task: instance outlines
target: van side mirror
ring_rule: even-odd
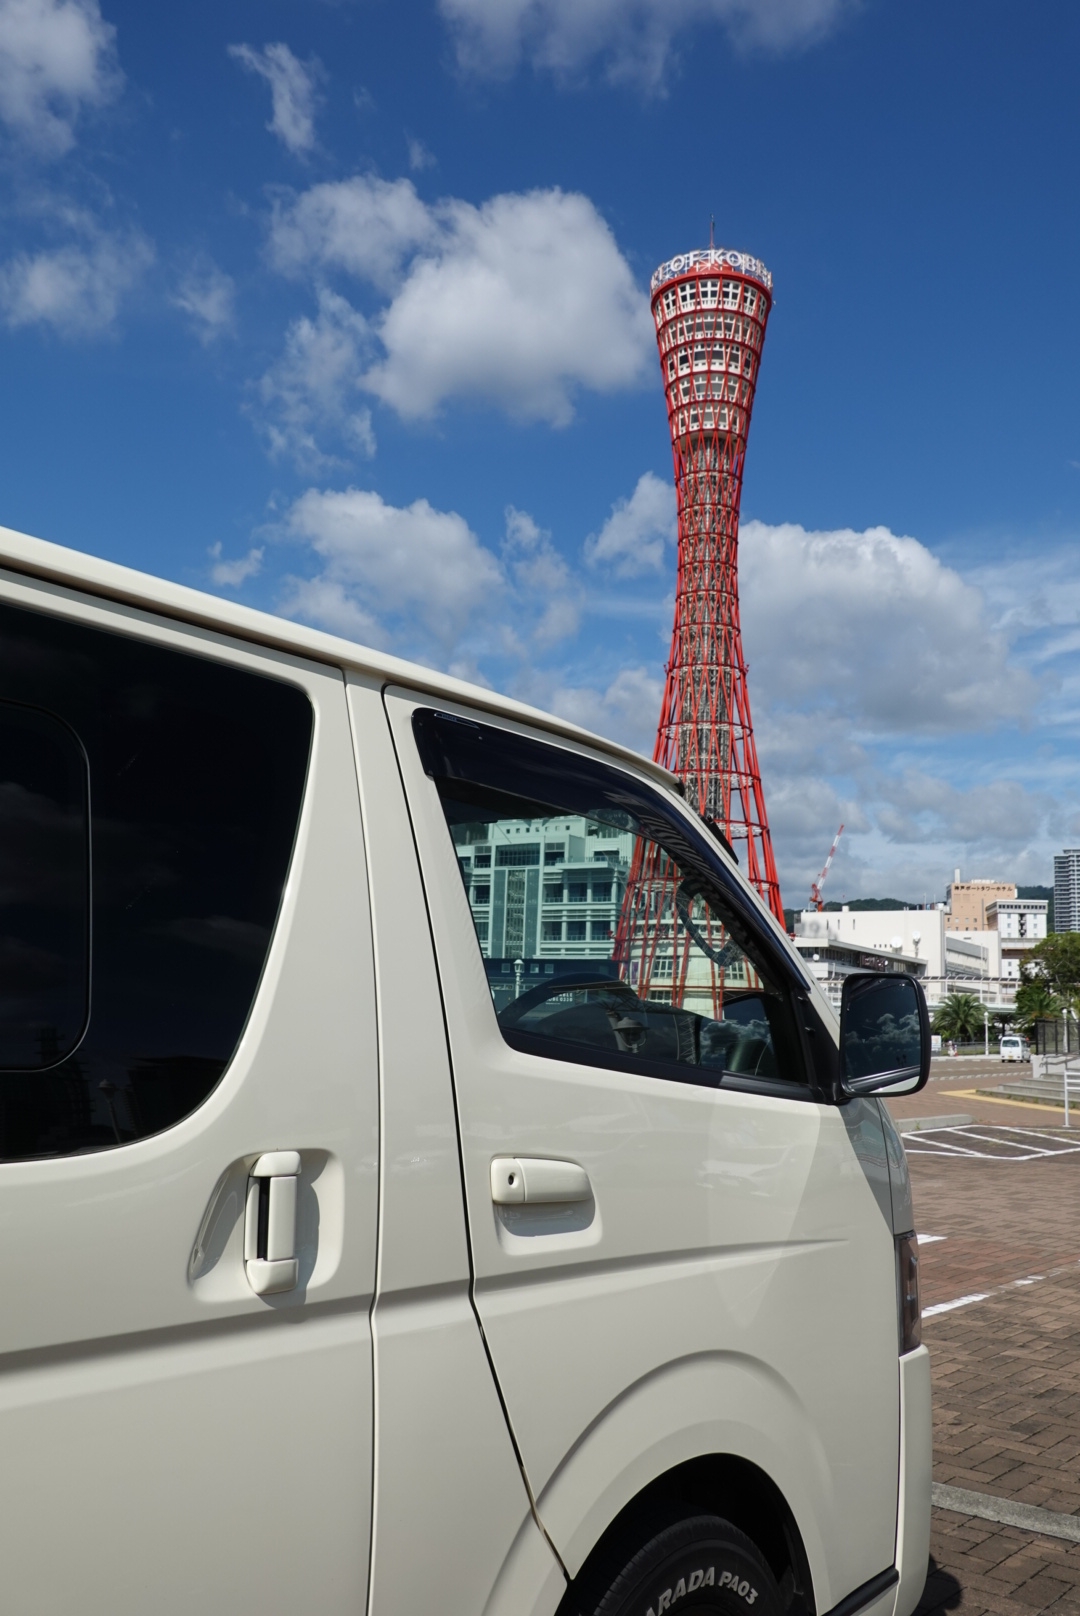
[[[907,1094],[920,1090],[930,1077],[931,1039],[928,1010],[921,985],[910,974],[854,974],[844,979],[841,1000],[840,1087],[847,1097],[875,1093]]]

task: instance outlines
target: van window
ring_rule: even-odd
[[[0,1069],[39,1070],[56,1065],[73,1051],[82,1037],[89,1011],[90,927],[89,797],[87,759],[75,733],[58,719],[37,709],[0,701]]]
[[[414,714],[414,731],[426,771],[436,784],[459,864],[477,843],[496,850],[490,884],[465,886],[498,1024],[506,1041],[524,1052],[705,1084],[787,1091],[807,1080],[785,973],[719,864],[656,793],[620,772],[566,750],[422,708]],[[530,859],[504,856],[528,848]]]
[[[307,695],[292,685],[206,659],[4,604],[0,611],[0,795],[4,826],[0,904],[0,1157],[7,1160],[109,1148],[167,1128],[198,1106],[218,1082],[240,1038],[262,971],[286,878],[302,800],[313,726]]]

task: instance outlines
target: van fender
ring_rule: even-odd
[[[693,1354],[664,1365],[626,1388],[595,1420],[557,1468],[536,1500],[538,1516],[571,1577],[577,1575],[594,1545],[621,1510],[654,1480],[691,1458],[725,1454],[748,1461],[765,1473],[785,1498],[800,1533],[810,1569],[818,1610],[833,1606],[822,1521],[832,1516],[832,1482],[824,1451],[806,1410],[792,1386],[761,1361],[728,1351]]]

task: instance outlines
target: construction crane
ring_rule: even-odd
[[[820,913],[823,909],[823,903],[821,892],[837,849],[839,841],[844,829],[842,822],[835,837],[824,865],[816,881],[812,883],[810,894],[810,907]]]

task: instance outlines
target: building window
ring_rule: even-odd
[[[472,901],[474,905],[485,906],[490,903],[490,884],[475,885],[472,890]]]
[[[572,882],[567,887],[567,898],[570,903],[584,903],[588,901],[588,884],[583,882]]]
[[[586,925],[585,921],[568,921],[566,925],[566,935],[567,941],[583,941],[586,937]]]
[[[608,920],[592,920],[591,925],[591,936],[593,940],[609,940],[613,934],[612,923]]]
[[[560,842],[550,842],[545,845],[544,856],[544,863],[549,866],[563,862],[565,855],[565,844]]]
[[[543,901],[546,903],[562,903],[562,888],[561,884],[545,884],[543,892]]]
[[[474,856],[474,868],[489,868],[491,864],[491,852],[490,847],[476,848]]]
[[[593,882],[593,902],[610,902],[612,889],[610,882]]]
[[[538,865],[540,860],[540,849],[539,844],[534,843],[510,847],[501,847],[496,850],[496,866],[501,867],[514,867]]]
[[[562,941],[562,921],[543,921],[541,939],[544,943],[556,943]]]

